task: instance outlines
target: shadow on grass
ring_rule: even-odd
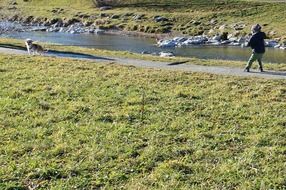
[[[53,50],[49,50],[47,54],[49,55],[53,55],[58,57],[73,58],[78,58],[94,60],[99,60],[114,61],[114,59],[108,58],[97,56],[92,55],[83,53],[77,53],[69,51],[61,51]]]
[[[3,48],[7,48],[21,50],[25,50],[27,49],[22,46],[9,44],[2,44],[1,42],[0,47]]]
[[[258,71],[251,71],[248,73],[259,74],[264,75],[268,75],[279,76],[286,77],[286,72],[278,71],[266,71],[262,72]]]
[[[272,71],[265,71],[260,74],[263,74],[271,75],[282,76],[286,76],[286,72],[282,72],[274,71],[276,72]]]
[[[50,55],[59,57],[72,58],[78,58],[94,60],[99,60],[114,61],[114,59],[107,58],[83,53],[78,53],[70,51],[64,51],[52,50],[48,50],[48,53],[47,51],[46,55]],[[9,44],[0,44],[0,47],[5,48],[20,50],[26,51],[26,48],[22,46]]]
[[[190,61],[180,61],[182,62],[177,62],[169,63],[168,66],[172,66],[184,64]]]
[[[122,3],[114,6],[117,7],[122,7],[141,8],[150,8],[169,9],[188,8],[194,7],[199,8],[203,8],[228,7],[239,6],[243,5],[242,3],[234,1],[227,1],[223,0],[219,1],[208,0],[202,1],[197,0],[193,1],[187,0],[183,0],[177,1],[179,0],[166,0],[162,2],[148,0],[144,1],[139,1],[131,3]],[[253,6],[254,2],[252,2]]]

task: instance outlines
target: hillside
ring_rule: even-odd
[[[272,3],[252,1],[228,1],[224,0],[210,1],[201,1],[197,0],[189,1],[182,0],[178,1],[171,0],[159,1],[140,1],[138,0],[122,1],[110,10],[102,11],[95,7],[92,1],[85,0],[81,1],[75,0],[70,1],[56,0],[57,1],[35,0],[25,2],[18,0],[14,6],[11,1],[5,0],[0,3],[2,8],[0,16],[3,19],[26,21],[29,17],[29,22],[38,22],[36,23],[47,22],[53,19],[79,19],[85,24],[93,24],[97,27],[104,29],[118,29],[127,31],[151,33],[156,34],[166,33],[192,35],[205,34],[212,35],[219,33],[227,32],[235,36],[241,36],[249,33],[249,29],[253,24],[258,23],[262,24],[264,29],[270,38],[279,38],[280,42],[285,41],[286,37],[286,23],[280,21],[286,19],[284,12],[286,5],[285,3]],[[156,16],[164,17],[164,21],[157,21]]]

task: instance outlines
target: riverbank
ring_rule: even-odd
[[[18,32],[31,33],[25,38],[31,38],[31,36],[39,35],[39,32],[59,33],[78,34],[92,34],[89,36],[93,36],[93,34],[100,35],[104,38],[103,34],[139,37],[152,38],[156,37],[156,43],[159,48],[161,48],[161,52],[154,51],[154,48],[150,47],[146,49],[142,49],[140,53],[149,54],[154,54],[162,56],[169,56],[171,57],[177,55],[170,51],[175,48],[180,48],[200,46],[220,46],[224,47],[233,46],[239,46],[244,47],[248,42],[250,38],[250,35],[239,37],[232,36],[232,35],[225,32],[222,34],[217,34],[214,36],[209,35],[189,36],[177,34],[178,36],[174,37],[170,37],[176,34],[162,34],[158,35],[141,32],[134,32],[118,30],[105,30],[97,29],[93,26],[88,28],[81,23],[72,24],[69,26],[63,26],[56,23],[51,26],[47,26],[36,24],[25,24],[18,22],[4,21],[0,22],[0,27],[2,30],[2,37],[6,35],[11,37],[14,32],[15,36],[21,36],[21,34],[16,34]],[[277,40],[270,39],[266,39],[265,42],[266,47],[274,48],[284,50],[286,49],[286,44],[282,43]],[[125,49],[119,49],[124,50],[129,49],[130,44],[129,46],[127,43]],[[42,37],[50,35],[42,33]],[[60,40],[56,43],[64,42],[66,40]],[[56,37],[61,35],[52,35]],[[86,44],[82,43],[82,46],[85,46]],[[71,45],[69,44],[62,44],[65,45]],[[142,39],[138,39],[138,43],[139,41]],[[108,45],[111,42],[107,42]],[[89,46],[92,44],[87,44]],[[270,60],[274,61],[275,59]],[[66,35],[62,35],[63,37]]]
[[[270,39],[274,39],[283,45],[286,34],[284,28],[284,24],[280,22],[286,16],[282,13],[286,6],[285,3],[265,3],[232,1],[218,1],[214,3],[206,2],[205,3],[197,1],[193,3],[191,1],[183,6],[181,2],[176,2],[170,1],[168,7],[164,9],[164,3],[160,2],[156,7],[149,3],[143,4],[126,5],[128,8],[120,7],[111,7],[111,9],[105,10],[93,7],[90,3],[84,3],[80,6],[76,3],[70,3],[70,6],[63,6],[64,2],[56,1],[52,3],[36,2],[24,2],[20,1],[12,4],[10,1],[2,1],[0,5],[2,9],[0,17],[4,20],[15,22],[45,26],[52,30],[59,30],[58,27],[65,26],[71,28],[71,32],[78,32],[72,29],[72,25],[81,25],[89,28],[93,32],[95,29],[104,30],[114,29],[128,32],[132,32],[141,34],[145,33],[152,36],[164,34],[168,35],[179,34],[189,36],[195,36],[203,34],[213,36],[217,34],[222,34],[226,32],[234,37],[241,37],[247,35],[251,26],[255,23],[261,23],[265,31]],[[55,25],[56,28],[52,29]]]

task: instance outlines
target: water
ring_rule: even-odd
[[[101,49],[123,51],[128,51],[138,53],[146,52],[153,53],[158,53],[162,51],[169,51],[174,52],[176,56],[193,57],[205,59],[211,59],[234,60],[247,61],[251,53],[251,48],[245,48],[226,46],[196,46],[180,48],[172,48],[168,49],[155,46],[155,39],[149,38],[139,37],[120,35],[110,35],[106,34],[102,35],[88,34],[79,34],[59,33],[37,32],[14,32],[7,34],[6,33],[6,37],[22,39],[30,38],[36,41],[43,42],[47,42],[60,44],[67,45],[82,46]],[[286,63],[286,51],[272,48],[268,48],[264,58],[264,62],[275,63]]]
[[[0,31],[6,31],[4,32],[9,31],[17,31],[15,30],[19,31],[21,31],[26,27],[21,26],[20,24],[3,21],[0,21]]]

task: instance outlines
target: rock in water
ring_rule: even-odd
[[[175,56],[174,53],[170,52],[160,52],[159,55],[161,57],[174,57]]]

